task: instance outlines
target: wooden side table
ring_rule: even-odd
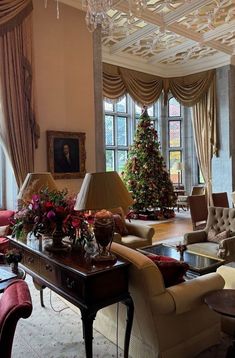
[[[235,319],[235,290],[233,289],[223,289],[215,291],[208,293],[205,297],[205,302],[211,309],[220,314],[225,316],[230,317]],[[235,338],[234,336],[233,343],[228,349],[226,356],[226,358],[234,358],[235,356]]]

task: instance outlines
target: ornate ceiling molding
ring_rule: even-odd
[[[166,77],[184,75],[230,64],[234,64],[235,46],[235,0],[147,0],[147,7],[140,13],[132,9],[134,15],[130,20],[128,2],[124,0],[115,0],[112,8],[108,13],[113,25],[113,32],[102,36],[102,51],[103,61],[121,66],[127,66],[133,69]],[[59,0],[66,4],[81,9],[81,0]]]

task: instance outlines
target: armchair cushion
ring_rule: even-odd
[[[157,266],[161,273],[164,281],[165,287],[167,287],[178,284],[185,281],[184,276],[186,272],[189,268],[188,264],[184,262],[181,262],[173,258],[168,257],[159,255],[154,255],[150,254],[152,255],[147,255]]]
[[[210,228],[212,229],[209,229],[208,233],[207,238],[208,241],[213,242],[219,243],[223,240],[229,237],[230,236],[230,232],[229,230],[225,230],[221,232],[218,233],[214,228]]]
[[[128,235],[128,231],[126,226],[125,221],[119,214],[113,214],[115,226],[115,232],[119,233],[121,236],[125,236]]]

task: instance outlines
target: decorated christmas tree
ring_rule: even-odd
[[[133,143],[129,150],[128,159],[125,166],[123,174],[123,179],[129,191],[131,191],[134,200],[133,209],[135,215],[140,215],[153,218],[168,217],[174,216],[174,212],[173,208],[176,200],[172,183],[163,158],[160,148],[160,143],[158,140],[158,135],[153,125],[147,112],[147,107],[144,105],[139,121]]]

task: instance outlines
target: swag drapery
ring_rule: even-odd
[[[212,70],[187,76],[171,78],[162,78],[157,76],[136,71],[105,63],[103,63],[103,92],[104,98],[109,99],[116,100],[124,96],[128,92],[134,100],[139,104],[151,105],[158,100],[163,91],[165,102],[166,103],[169,91],[183,105],[187,107],[193,107],[192,116],[193,121],[194,137],[199,164],[205,181],[208,198],[208,203],[211,203],[211,161],[213,154],[217,154],[217,130],[216,125],[217,121],[216,114],[215,70]]]
[[[31,0],[2,0],[0,3],[0,118],[0,136],[1,142],[12,164],[17,183],[20,188],[28,172],[32,172],[34,168],[34,150],[37,144],[37,140],[39,136],[38,128],[33,114],[32,97],[32,76],[31,61],[32,57],[31,34],[31,13],[33,8]]]

